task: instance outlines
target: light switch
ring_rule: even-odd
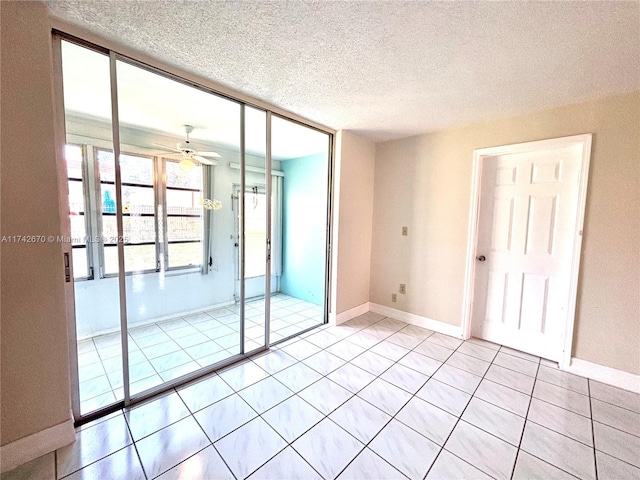
[[[408,227],[404,226],[402,228],[402,236],[407,236],[408,234]]]

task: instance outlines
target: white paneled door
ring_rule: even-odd
[[[583,161],[583,145],[574,143],[568,145],[540,142],[536,142],[530,150],[482,157],[471,333],[475,336],[557,361],[561,359],[569,310],[572,304],[571,300],[573,255],[580,209],[580,174]]]

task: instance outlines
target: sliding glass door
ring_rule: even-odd
[[[242,170],[231,168],[232,163],[240,164],[239,151],[241,136],[241,104],[181,83],[119,59],[116,63],[117,81],[120,158],[124,159],[125,149],[147,152],[150,162],[139,157],[134,178],[126,177],[126,166],[121,159],[124,268],[126,284],[126,318],[129,335],[128,349],[130,395],[135,395],[240,354],[242,349],[241,298],[235,297],[233,270],[227,267],[233,265],[236,241],[231,238],[234,232],[234,214],[231,200],[232,186],[240,181]],[[152,189],[145,183],[136,183],[136,179],[156,178]]]
[[[75,375],[80,396],[74,397],[74,410],[83,415],[125,399],[122,380],[123,351],[120,309],[118,254],[116,243],[117,232],[113,225],[116,217],[115,188],[115,163],[112,152],[112,119],[110,77],[110,60],[108,55],[63,41],[61,47],[64,94],[66,141],[64,149],[68,177],[70,237],[72,245],[72,267],[74,280],[75,330],[76,351],[71,355],[75,365],[71,370]],[[90,81],[94,78],[102,81]]]
[[[56,37],[61,58],[70,235],[74,281],[75,324],[72,329],[72,365],[76,386],[73,405],[76,419],[87,418],[142,399],[265,348],[278,341],[322,323],[325,317],[329,135],[292,123],[263,110],[181,81],[119,55]]]
[[[275,249],[272,258],[272,270],[276,275],[277,288],[273,290],[270,307],[270,337],[272,342],[287,338],[326,322],[328,242],[328,224],[329,190],[326,180],[329,175],[331,140],[330,135],[274,115],[271,123],[272,177],[272,199],[278,201],[273,206],[273,225],[278,227],[273,236]]]

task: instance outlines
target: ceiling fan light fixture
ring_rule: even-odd
[[[175,148],[170,147],[160,144],[153,144],[157,147],[159,147],[163,150],[172,152],[173,153],[163,155],[181,155],[183,159],[187,159],[191,162],[191,166],[185,166],[185,168],[192,168],[195,163],[206,165],[218,165],[218,162],[214,159],[222,157],[219,153],[211,151],[199,151],[193,148],[190,142],[190,134],[195,128],[191,125],[183,125],[185,130],[186,138],[183,142],[177,143]]]
[[[189,158],[188,157],[184,157],[180,162],[180,167],[183,171],[187,172],[192,171],[195,165],[193,161]]]

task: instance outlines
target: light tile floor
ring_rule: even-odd
[[[136,327],[129,329],[129,365],[132,395],[138,393],[170,380],[226,359],[239,353],[240,327],[239,306],[235,305]],[[123,386],[121,340],[119,332],[83,340],[78,343],[81,413],[85,414],[123,398]],[[271,297],[271,342],[282,339],[323,322],[323,308],[285,294],[277,294]],[[264,345],[264,299],[247,302],[245,310],[245,351],[249,351]]]
[[[369,479],[540,478],[627,479],[640,478],[640,395],[559,371],[552,362],[477,339],[462,341],[369,312],[339,327],[323,326],[256,357],[133,408],[113,414],[78,429],[76,442],[1,476],[3,480],[21,478],[180,479]]]

